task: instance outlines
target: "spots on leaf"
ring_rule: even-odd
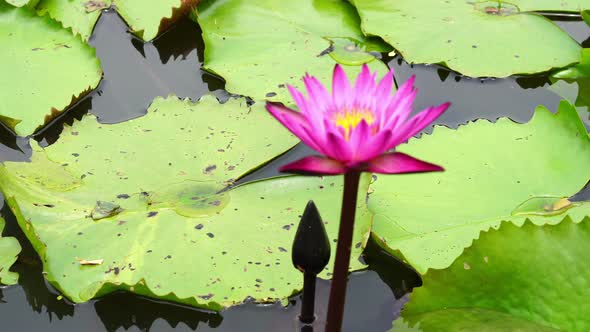
[[[209,174],[214,171],[217,167],[217,166],[213,164],[214,165],[210,165],[206,167],[203,171],[204,174]]]

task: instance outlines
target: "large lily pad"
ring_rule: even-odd
[[[7,163],[0,171],[0,186],[23,229],[42,258],[48,279],[73,301],[79,302],[120,289],[215,310],[243,301],[248,295],[262,301],[284,298],[301,288],[302,276],[291,264],[290,249],[300,214],[308,199],[314,199],[321,211],[331,239],[336,235],[342,183],[340,178],[286,177],[251,183],[234,188],[227,186],[247,172],[288,149],[297,141],[258,104],[248,108],[244,99],[230,100],[222,105],[209,95],[196,104],[173,97],[154,100],[146,116],[115,125],[100,125],[90,116],[64,130],[58,142],[42,150],[36,147],[30,164]],[[368,237],[371,220],[365,201],[368,180],[365,176],[359,201],[360,212],[355,237],[353,270],[363,267],[357,260]]]
[[[574,223],[567,216],[557,225],[536,226],[528,221],[521,227],[508,222],[503,223],[499,230],[492,230],[483,234],[447,269],[429,271],[423,278],[424,286],[415,290],[403,311],[402,316],[409,327],[419,327],[421,331],[578,331],[587,331],[590,327],[590,303],[586,300],[590,294],[590,280],[586,277],[590,271],[590,263],[585,259],[590,248],[590,222],[587,218],[581,223]],[[572,209],[582,210],[586,214],[590,213],[590,204],[586,203]],[[397,331],[397,321],[392,331]]]
[[[93,49],[48,17],[38,17],[36,13],[26,7],[16,8],[0,1],[0,40],[3,50],[0,56],[0,69],[2,76],[0,94],[0,120],[19,135],[29,135],[67,107],[73,99],[95,87],[101,79],[101,69]]]
[[[439,63],[469,76],[486,76],[503,77],[520,73],[537,73],[564,66],[580,61],[580,46],[565,32],[549,20],[530,11],[538,10],[549,11],[568,11],[577,12],[590,6],[589,1],[544,1],[516,0],[512,1],[418,0],[352,0],[361,17],[363,31],[369,35],[378,35],[393,46],[408,61],[414,63]]]
[[[556,115],[540,105],[532,120],[525,124],[517,124],[506,118],[501,118],[495,124],[482,119],[460,127],[456,131],[445,127],[436,127],[432,135],[424,136],[420,139],[413,139],[399,150],[445,167],[446,172],[414,175],[379,176],[372,186],[373,193],[369,199],[369,209],[375,214],[373,234],[383,247],[406,260],[422,274],[430,268],[442,269],[449,266],[477,236],[483,230],[497,226],[505,219],[520,225],[527,218],[537,224],[556,223],[563,218],[562,213],[569,210],[569,203],[562,199],[578,192],[590,180],[590,139],[574,107],[563,100]],[[573,212],[569,216],[576,221],[585,216]]]
[[[317,77],[325,84],[331,82],[332,72],[336,60],[328,55],[326,51],[336,39],[340,43],[346,39],[351,43],[351,57],[357,56],[361,47],[363,51],[386,50],[386,46],[365,38],[360,31],[358,17],[352,6],[345,1],[328,0],[324,1],[288,1],[278,2],[271,0],[257,1],[255,6],[251,3],[237,0],[222,0],[220,1],[203,1],[198,7],[198,21],[203,31],[203,37],[205,44],[205,68],[221,76],[227,81],[226,88],[229,92],[249,96],[255,99],[264,99],[287,102],[291,99],[285,87],[286,82],[301,87],[300,77],[306,72]],[[368,62],[372,70],[378,70],[383,74],[388,70],[380,60],[374,61],[370,55],[360,62]],[[358,66],[345,66],[350,76],[358,74],[360,68],[359,63],[354,62]],[[344,64],[353,63],[342,54],[345,49],[342,46],[336,59],[343,59]]]
[[[5,225],[5,220],[0,217],[0,284],[10,285],[18,283],[18,273],[10,272],[9,269],[16,260],[21,248],[18,240],[12,237],[2,237],[1,235]]]

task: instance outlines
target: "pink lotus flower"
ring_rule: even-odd
[[[365,64],[352,88],[347,77],[340,65],[334,67],[332,91],[331,95],[315,77],[307,75],[303,78],[309,99],[289,84],[288,88],[300,112],[286,107],[282,103],[268,102],[265,107],[282,124],[307,145],[324,156],[309,156],[284,166],[279,170],[292,173],[333,175],[356,171],[364,171],[389,174],[442,171],[442,167],[420,160],[399,152],[389,152],[422,130],[438,117],[449,107],[450,103],[428,108],[413,117],[409,118],[417,91],[413,85],[415,79],[414,75],[400,87],[395,94],[391,94],[393,83],[393,70],[387,74],[376,84],[376,73],[371,73]]]

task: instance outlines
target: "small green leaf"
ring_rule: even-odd
[[[590,271],[590,264],[586,258],[590,247],[590,221],[587,216],[579,223],[574,222],[566,214],[559,224],[539,226],[527,221],[521,227],[509,222],[503,222],[499,229],[485,232],[449,267],[443,270],[431,270],[423,278],[423,286],[414,290],[410,301],[403,310],[402,316],[409,327],[419,327],[421,331],[566,331],[587,331],[590,327],[590,318],[586,313],[590,311],[590,303],[586,300],[590,294],[590,281],[586,277]],[[590,203],[585,202],[569,211],[585,215],[590,214]],[[394,321],[394,332],[398,330]]]
[[[585,22],[589,25],[590,25],[590,10],[584,10],[580,12],[582,13],[581,14]]]
[[[97,86],[102,74],[98,60],[93,49],[48,17],[40,17],[27,7],[15,8],[0,1],[0,43],[4,51],[0,54],[0,69],[2,76],[0,94],[0,120],[19,135],[25,136],[31,134],[66,108],[78,97]]]
[[[366,34],[379,36],[394,47],[407,61],[413,63],[442,64],[465,75],[477,77],[483,76],[504,77],[515,74],[536,73],[566,66],[580,61],[580,45],[556,25],[546,18],[530,11],[558,11],[577,12],[590,6],[589,1],[521,0],[504,1],[424,0],[352,0],[360,15],[363,30]]]
[[[525,124],[517,124],[506,118],[501,118],[495,124],[482,119],[454,130],[444,127],[436,127],[431,135],[425,135],[399,147],[401,151],[444,167],[446,172],[412,175],[379,176],[371,186],[373,191],[369,199],[369,208],[375,215],[374,220],[373,235],[384,248],[405,259],[422,274],[431,268],[440,269],[448,267],[477,236],[483,230],[499,226],[504,219],[521,225],[527,218],[537,224],[555,223],[561,220],[565,210],[574,221],[583,218],[561,203],[557,204],[560,199],[577,193],[590,180],[590,139],[573,106],[562,100],[557,114],[553,114],[543,107],[538,107],[532,120]],[[540,203],[551,203],[556,209],[546,212]]]
[[[568,68],[553,73],[550,78],[553,83],[550,88],[559,94],[562,95],[566,94],[568,89],[562,86],[558,86],[561,82],[557,80],[562,80],[568,83],[578,85],[578,92],[575,97],[567,96],[570,101],[575,102],[575,105],[579,107],[590,107],[590,49],[586,48],[582,50],[582,59],[580,63]]]
[[[10,272],[9,269],[16,260],[18,255],[21,250],[18,240],[12,237],[2,237],[1,235],[5,225],[5,220],[0,217],[0,284],[10,285],[18,283],[18,273]]]

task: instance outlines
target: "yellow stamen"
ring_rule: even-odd
[[[368,125],[371,125],[375,120],[374,114],[370,111],[362,109],[353,109],[349,110],[346,110],[335,114],[334,123],[345,130],[345,137],[347,140],[349,139],[350,131],[358,125],[362,120],[366,121]]]

